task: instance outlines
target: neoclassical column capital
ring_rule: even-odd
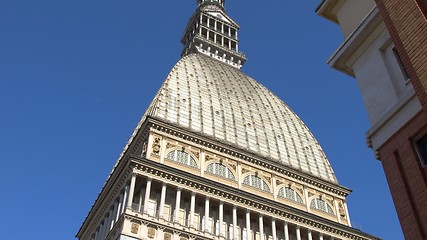
[[[162,182],[162,186],[167,186],[168,184],[166,182]]]
[[[191,196],[195,196],[194,197],[197,195],[196,192],[192,191],[191,194]]]
[[[178,186],[176,189],[178,190],[176,191],[181,191],[182,189],[183,188]]]

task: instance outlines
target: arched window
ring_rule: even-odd
[[[184,151],[180,150],[173,150],[167,154],[166,159],[172,161],[177,162],[181,164],[196,168],[197,168],[197,163],[195,159],[189,154]]]
[[[311,208],[319,210],[327,213],[330,214],[334,215],[334,213],[332,209],[329,204],[328,204],[323,200],[319,198],[317,198],[312,200],[310,205],[311,207]]]
[[[209,164],[206,170],[208,172],[226,179],[235,180],[235,176],[234,175],[229,168],[222,164],[218,163],[212,163],[210,164]]]
[[[283,187],[279,189],[278,196],[281,197],[294,201],[301,203],[303,203],[303,200],[301,196],[291,188],[287,187]]]
[[[259,177],[255,175],[249,175],[244,178],[243,184],[260,189],[261,190],[267,192],[271,192],[266,182]]]

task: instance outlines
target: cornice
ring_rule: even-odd
[[[137,173],[161,181],[167,180],[173,184],[194,192],[201,193],[208,196],[217,198],[218,200],[241,206],[246,209],[263,213],[267,215],[272,215],[276,218],[303,226],[308,226],[344,237],[348,239],[363,240],[380,239],[371,235],[362,232],[358,230],[318,216],[280,203],[273,200],[262,197],[258,195],[243,191],[218,182],[213,181],[178,169],[143,158],[135,157],[131,157],[131,165]]]
[[[138,130],[131,137],[131,139],[124,149],[118,160],[116,162],[113,168],[108,177],[97,197],[92,205],[90,210],[88,214],[83,222],[76,235],[77,238],[89,228],[94,228],[93,223],[95,222],[99,222],[102,215],[98,212],[104,213],[105,209],[110,205],[110,201],[105,201],[108,195],[111,198],[115,196],[115,193],[121,189],[116,186],[124,185],[124,181],[126,181],[128,172],[123,176],[119,177],[125,170],[130,170],[126,167],[128,162],[123,160],[126,156],[135,151],[135,146],[138,142],[138,136],[146,134],[149,129],[145,127],[146,121],[139,123],[137,128]]]
[[[377,7],[374,7],[360,24],[347,38],[329,59],[327,63],[332,67],[337,70],[342,72],[352,77],[355,77],[355,74],[353,70],[352,66],[354,62],[370,45],[383,30],[387,30],[384,25],[383,29],[378,29],[378,27],[383,22]]]
[[[348,196],[351,192],[351,190],[342,186],[335,184],[299,171],[291,168],[271,159],[260,157],[253,153],[248,152],[248,150],[243,150],[235,146],[223,143],[219,140],[213,139],[211,137],[205,136],[199,133],[195,133],[181,127],[174,126],[174,125],[152,117],[147,117],[147,127],[166,133],[204,147],[241,159],[242,161],[257,165],[269,170],[273,173],[277,174],[281,174],[296,180],[338,195],[344,197]]]
[[[338,19],[337,18],[335,9],[340,0],[322,0],[322,1],[315,10],[318,15],[323,17],[335,23],[338,23]]]

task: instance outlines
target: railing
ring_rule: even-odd
[[[143,205],[133,203],[131,208],[134,212],[146,214],[150,217],[160,220],[161,219],[167,222],[178,224],[182,226],[192,228],[199,231],[211,234],[215,236],[219,236],[220,232],[219,228],[220,228],[218,219],[209,218],[207,225],[203,216],[198,222],[195,215],[195,221],[192,225],[189,218],[190,212],[185,211],[180,213],[181,216],[176,216],[176,214],[171,214],[168,212],[163,212],[162,216],[160,216],[160,211],[158,210],[149,209],[145,213]],[[222,231],[222,235],[227,239],[234,240],[247,240],[246,235],[246,229],[243,227],[237,226],[237,236],[233,239],[233,226],[231,223],[223,222]],[[251,228],[251,240],[260,240],[259,232],[256,230],[255,234]],[[264,234],[264,240],[272,240],[272,236]]]
[[[143,214],[144,213],[151,217],[159,219],[162,219],[168,222],[173,222],[178,223],[184,226],[190,226],[189,218],[186,222],[186,218],[181,216],[176,217],[176,214],[171,214],[167,212],[163,212],[161,215],[159,210],[154,211],[153,209],[148,209],[145,213],[144,210],[144,206],[139,204],[133,203],[131,209],[135,212]],[[189,214],[189,212],[184,212],[184,216],[190,215]],[[201,230],[198,227],[200,225],[196,224],[197,228],[195,227],[197,230]]]

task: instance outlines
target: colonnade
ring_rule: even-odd
[[[205,15],[201,15],[201,19],[200,20],[206,31],[206,34],[204,34],[201,26],[199,29],[199,34],[211,40],[216,43],[221,43],[221,45],[228,48],[236,52],[239,52],[237,38],[237,34],[238,34],[237,30],[220,22]],[[220,40],[219,42],[218,37]],[[219,24],[219,29],[218,27]],[[212,34],[212,39],[211,37]]]
[[[140,213],[145,216],[160,220],[174,223],[192,229],[226,239],[235,240],[330,240],[334,238],[327,237],[322,234],[286,221],[265,216],[259,212],[252,211],[205,196],[174,186],[148,178],[142,177],[133,174],[129,182],[114,202],[101,222],[97,231],[92,238],[94,240],[100,240],[105,238],[118,220],[121,214],[127,210]]]

